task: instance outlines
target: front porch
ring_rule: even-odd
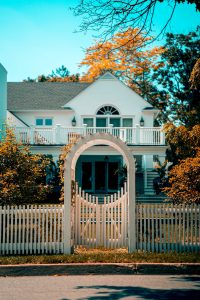
[[[12,127],[18,141],[20,141],[24,144],[37,145],[64,145],[75,142],[77,138],[97,133],[108,133],[114,136],[120,138],[124,142],[131,145],[165,145],[165,135],[161,127],[140,127],[138,124],[134,127],[115,127],[111,126],[107,127],[89,127],[85,126],[79,127],[64,127],[60,125],[56,125],[55,127],[44,127],[40,128],[35,126],[25,127]]]

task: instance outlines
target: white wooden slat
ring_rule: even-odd
[[[3,224],[2,215],[3,217],[2,212],[2,208],[0,205],[0,256],[2,253],[2,246],[3,242],[2,241],[2,226]]]
[[[147,204],[147,251],[150,252],[151,246],[151,236],[150,221],[150,206],[151,205]]]
[[[3,210],[3,221],[2,226],[3,230],[2,245],[2,252],[4,256],[5,253],[5,243],[6,229],[6,208],[4,205]]]
[[[182,241],[183,247],[182,245],[182,249],[185,253],[185,206],[183,203],[182,210],[182,227],[183,225],[182,230]]]
[[[182,221],[181,223],[182,217],[182,207],[180,204],[178,207],[179,215],[179,219],[178,217],[179,221],[179,227],[178,225],[179,231],[179,252],[182,252],[182,230],[181,226],[182,227],[181,225]]]
[[[14,236],[13,232],[14,234],[13,229],[13,206],[11,206],[10,211],[10,239],[9,246],[10,244],[9,250],[12,255],[13,251],[13,246],[14,242],[13,238]]]
[[[6,254],[9,254],[9,242],[10,234],[9,236],[10,230],[10,208],[11,207],[7,206],[6,211],[7,220],[6,225]]]
[[[57,231],[56,227],[57,213],[55,206],[54,208],[54,212],[53,216],[54,220],[54,226],[53,241],[53,253],[56,253],[56,231]]]
[[[26,223],[24,224],[25,226],[25,235],[26,233],[25,237],[26,235],[25,240],[26,238],[25,243],[25,253],[28,254],[29,252],[29,219],[30,221],[29,214],[29,205],[27,205],[27,207],[25,209],[25,219]]]
[[[171,227],[170,218],[170,212],[169,205],[168,203],[166,211],[167,219],[167,251],[170,252],[170,246],[171,238],[170,231]]]
[[[100,205],[98,205],[98,197],[95,198],[96,202],[95,200],[96,214],[96,246],[95,244],[96,248],[99,244],[100,245],[102,238],[101,239],[101,234],[102,230],[101,232],[100,213]]]
[[[179,206],[175,205],[175,244],[176,252],[178,252],[178,216],[177,211],[178,207]]]
[[[139,249],[142,250],[143,250],[143,229],[142,231],[143,227],[143,205],[141,204],[142,205],[138,205],[140,215],[140,219],[139,223],[140,227],[139,225],[140,233],[140,245]]]
[[[45,241],[45,253],[49,253],[49,238],[48,236],[49,232],[48,228],[49,230],[48,226],[49,228],[48,224],[49,220],[48,215],[48,210],[46,205],[45,207],[45,228],[46,226],[45,230],[46,228]]]
[[[44,246],[45,244],[45,208],[43,205],[42,210],[42,242],[41,249],[41,253],[44,254],[45,250]]]
[[[17,241],[18,225],[18,208],[15,206],[13,213],[14,213],[14,235],[13,239],[14,237],[13,243],[14,241],[14,252],[12,253],[17,254],[17,243],[18,245]]]
[[[107,245],[107,237],[106,239],[107,235],[107,225],[106,227],[107,223],[107,217],[106,202],[106,197],[104,197],[103,213],[103,245],[106,249]]]
[[[117,233],[118,229],[117,222],[117,195],[118,194],[114,193],[114,205],[115,203],[114,210],[114,248],[117,248]]]
[[[41,228],[42,230],[41,225],[41,205],[39,205],[38,210],[38,234],[37,241],[38,239],[37,246],[37,253],[40,254],[41,252]]]
[[[193,252],[193,222],[194,224],[193,219],[194,221],[193,215],[194,211],[193,213],[193,205],[191,205],[191,226],[190,224],[191,232],[191,252]]]
[[[197,238],[198,230],[197,215],[197,205],[194,206],[195,214],[195,222],[194,226],[195,234],[195,252],[197,252],[198,246],[197,247],[198,239]]]
[[[91,215],[92,219],[92,247],[95,248],[96,241],[95,230],[95,224],[94,220],[95,214],[95,196],[93,196],[92,199],[92,211]]]
[[[163,205],[163,228],[164,242],[164,247],[163,247],[165,254],[166,252],[166,205]]]
[[[30,230],[30,254],[32,254],[33,250],[33,234],[34,230],[35,222],[33,224],[33,205],[31,205],[30,212],[30,225],[31,223]]]
[[[158,206],[156,203],[155,208],[155,249],[157,253],[159,251],[159,247],[158,238],[159,237],[158,232]]]
[[[173,205],[170,205],[171,215],[170,219],[171,217],[171,249],[174,253],[174,210]]]
[[[60,232],[61,228],[60,224],[61,226],[60,221],[61,221],[60,218],[61,212],[61,208],[59,205],[58,210],[58,225],[57,229],[58,227],[57,238],[57,253],[60,253],[60,247],[59,246],[61,241],[60,240]],[[76,201],[75,204],[77,202],[77,198],[76,197]],[[77,246],[77,243],[74,245]]]
[[[154,221],[155,223],[155,205],[152,205],[151,208],[152,222],[152,252],[156,251],[155,250],[155,236],[154,232],[155,226]]]
[[[52,206],[50,206],[49,214],[50,216],[50,222],[49,235],[50,233],[49,244],[50,246],[49,253],[52,253],[53,248],[52,237],[52,223],[53,225],[52,218],[53,218],[52,215]]]
[[[118,240],[117,247],[120,248],[121,246],[121,240],[122,242],[121,233],[121,226],[120,219],[121,221],[120,214],[120,193],[118,190],[117,201],[117,217],[118,233]]]
[[[110,198],[111,210],[111,216],[110,220],[111,228],[111,240],[110,238],[111,245],[110,245],[112,249],[113,247],[113,238],[114,240],[113,231],[113,217],[114,219],[113,214],[113,196],[112,194]],[[124,232],[123,233],[124,235]]]
[[[162,241],[163,243],[162,232],[162,214],[163,206],[161,205],[159,205],[159,212],[160,210],[159,219],[159,233],[160,231],[159,244],[160,246],[159,249],[161,253],[163,249],[163,245]]]
[[[143,213],[144,221],[144,248],[143,248],[145,252],[147,249],[146,245],[147,246],[146,244],[147,238],[147,234],[146,230],[147,232],[146,227],[146,204],[144,207],[144,215]]]

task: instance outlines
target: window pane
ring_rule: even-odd
[[[110,124],[113,124],[113,127],[120,127],[120,118],[110,118]]]
[[[92,188],[92,163],[90,162],[83,162],[82,165],[82,188],[86,190],[91,190]]]
[[[43,119],[38,119],[40,118],[36,119],[36,126],[39,126],[43,125]]]
[[[96,118],[96,127],[106,127],[106,118]]]
[[[132,118],[124,118],[123,121],[123,127],[132,127],[133,126],[133,122]]]
[[[93,127],[93,118],[83,118],[83,124],[87,124],[87,127]]]
[[[45,125],[48,126],[52,126],[52,119],[45,119]]]
[[[108,188],[113,190],[117,190],[118,188],[118,171],[119,167],[118,162],[109,162],[108,165]]]

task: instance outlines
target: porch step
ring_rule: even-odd
[[[159,176],[157,172],[153,171],[147,171],[147,185],[145,189],[144,190],[145,194],[150,195],[155,195],[154,187],[153,186],[153,182],[154,178],[158,177]]]
[[[137,196],[136,199],[137,203],[147,203],[152,204],[150,203],[154,204],[153,203],[157,204],[155,203],[159,204],[157,203],[162,203],[168,198],[165,196],[156,196],[155,194],[153,195],[147,195]]]

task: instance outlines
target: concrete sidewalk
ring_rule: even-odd
[[[185,274],[190,275],[200,275],[200,263],[195,264],[191,263],[177,263],[179,264],[171,263],[92,263],[78,264],[75,263],[71,264],[45,264],[37,265],[33,264],[13,265],[0,265],[0,277],[5,277],[9,276],[13,277],[18,276],[49,276],[84,275],[128,275],[135,274],[142,275],[142,274],[146,275],[150,274],[155,275],[181,275]]]

